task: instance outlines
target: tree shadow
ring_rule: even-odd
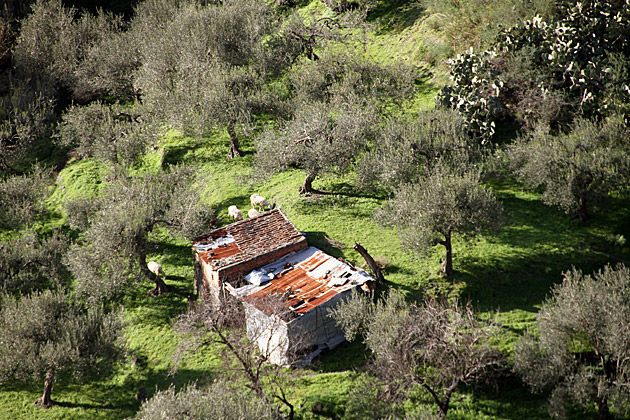
[[[340,181],[331,184],[327,189],[325,194],[314,194],[314,196],[320,195],[324,198],[329,195],[337,195],[356,198],[363,198],[379,200],[379,201],[384,200],[389,196],[388,192],[383,188],[365,189],[359,188],[351,183]]]
[[[547,206],[533,195],[526,195],[503,188],[496,193],[504,209],[505,225],[499,233],[486,239],[486,244],[480,247],[472,246],[465,248],[462,256],[455,255],[456,274],[453,280],[466,283],[463,294],[478,303],[482,310],[492,310],[498,308],[502,311],[519,310],[537,312],[539,306],[546,298],[552,285],[562,280],[562,273],[574,266],[590,274],[612,260],[608,254],[593,251],[589,243],[600,243],[603,239],[602,232],[611,228],[611,219],[581,224],[555,208]],[[615,215],[621,222],[624,217]]]
[[[315,247],[336,258],[341,259],[345,258],[345,255],[341,249],[346,245],[327,236],[325,232],[317,231],[309,231],[307,232],[303,232],[307,240],[308,244]]]
[[[172,320],[188,309],[188,296],[193,295],[192,284],[191,280],[187,285],[186,279],[178,276],[167,276],[167,285],[171,287],[171,291],[157,296],[148,296],[152,288],[148,283],[142,285],[132,292],[126,295],[123,299],[123,303],[126,309],[133,313],[133,322],[153,327],[167,326],[171,324]]]
[[[369,12],[367,19],[370,22],[379,23],[381,26],[381,32],[394,31],[401,31],[408,27],[413,26],[416,21],[422,17],[424,10],[420,2],[410,2],[407,0],[381,0],[374,9]]]
[[[149,248],[152,250],[151,254],[159,254],[159,261],[163,263],[178,266],[190,266],[192,269],[192,245],[175,244],[171,242],[153,240],[149,242]]]
[[[359,336],[353,342],[345,341],[333,349],[323,351],[311,364],[309,368],[320,373],[327,373],[351,370],[360,368],[364,366],[368,357],[368,349]]]

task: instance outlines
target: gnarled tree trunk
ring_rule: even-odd
[[[574,216],[576,218],[581,222],[585,222],[589,217],[587,209],[586,198],[584,197],[579,197],[578,202],[578,207]]]
[[[355,242],[353,247],[365,260],[373,274],[379,284],[384,284],[385,280],[380,267],[376,263],[372,257],[364,247],[359,244],[360,243]]]
[[[440,244],[444,245],[446,250],[446,254],[444,262],[442,264],[442,271],[446,276],[451,277],[454,273],[452,255],[451,233],[450,232],[447,234],[445,234],[445,240],[440,242]]]
[[[149,279],[154,282],[156,287],[150,292],[150,296],[156,296],[171,291],[171,287],[165,284],[163,280],[160,277],[160,276],[150,271],[147,264],[146,259],[146,253],[143,247],[139,246],[141,249],[138,256],[138,260],[142,273]]]
[[[43,408],[50,408],[53,404],[51,397],[51,393],[54,376],[54,369],[50,368],[47,372],[45,380],[44,392],[42,396],[34,402],[35,404],[40,406]]]
[[[317,176],[316,172],[309,172],[304,181],[299,191],[300,194],[310,194],[318,192],[312,188],[312,183]]]
[[[302,186],[300,187],[299,194],[330,194],[327,192],[315,189],[311,186],[318,174],[317,170],[312,170],[314,171],[309,172],[304,181]]]
[[[226,159],[228,160],[236,157],[240,157],[241,153],[239,149],[239,140],[233,122],[230,122],[227,127],[227,129],[230,139],[230,149],[228,155]]]

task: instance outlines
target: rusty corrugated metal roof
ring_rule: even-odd
[[[292,244],[302,242],[306,243],[306,239],[286,216],[278,208],[264,213],[260,216],[236,222],[193,239],[193,246],[203,261],[210,264],[216,270],[246,261]],[[213,245],[227,238],[232,238],[233,242],[212,248]],[[213,249],[206,249],[205,246],[209,246]]]
[[[259,285],[251,284],[236,289],[232,288],[232,293],[255,305],[264,297],[274,295],[280,295],[286,299],[286,304],[298,315],[306,313],[331,299],[338,294],[360,285],[366,281],[373,279],[368,273],[333,257],[314,247],[310,247],[299,252],[290,254],[249,274],[245,279],[254,279],[258,282],[261,277],[267,276],[269,280]],[[259,307],[263,312],[265,308]]]

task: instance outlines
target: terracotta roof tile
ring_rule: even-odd
[[[307,241],[289,219],[277,208],[264,213],[260,216],[239,221],[218,229],[194,239],[193,245],[203,261],[211,264],[213,269],[218,270],[225,267],[240,263],[285,247],[289,245]],[[224,247],[217,247],[210,250],[205,250],[204,245],[208,246],[217,241],[230,237],[234,241]]]

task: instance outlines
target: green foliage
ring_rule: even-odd
[[[63,234],[55,233],[48,237],[40,238],[34,233],[28,232],[17,238],[0,242],[0,293],[24,294],[36,290],[59,288],[68,284],[69,273],[62,261],[62,257],[68,249],[69,241]]]
[[[630,175],[630,146],[627,140],[630,135],[630,128],[618,117],[612,117],[601,122],[597,122],[581,119],[577,120],[568,134],[551,135],[543,126],[509,147],[507,154],[517,177],[528,186],[534,188],[545,186],[541,199],[547,204],[558,206],[568,213],[573,213],[580,221],[584,221],[589,217],[588,206],[596,205],[611,192],[625,189],[628,185],[625,181]]]
[[[490,137],[494,132],[479,124],[484,123],[491,127],[494,120],[505,116],[519,119],[526,125],[533,125],[528,119],[544,118],[553,124],[562,123],[576,115],[598,118],[616,113],[627,113],[630,88],[627,69],[627,58],[630,52],[629,26],[630,10],[628,1],[610,2],[591,0],[577,3],[567,2],[560,4],[557,18],[546,20],[539,16],[508,29],[499,35],[492,49],[479,54],[471,50],[450,62],[454,86],[444,88],[438,98],[439,102],[463,111],[470,125],[480,129],[481,136]]]
[[[16,80],[10,86],[10,94],[0,97],[0,170],[15,172],[21,172],[25,160],[32,155],[37,146],[50,140],[52,132],[52,125],[56,117],[54,110],[54,101],[49,98],[48,93],[44,93],[41,89],[35,89]]]
[[[106,162],[112,166],[121,165],[126,168],[136,161],[146,150],[148,144],[155,135],[151,126],[142,120],[140,116],[127,114],[120,105],[107,105],[100,102],[95,102],[85,106],[72,106],[64,114],[57,128],[59,145],[76,147],[76,154],[83,158],[92,157]]]
[[[92,209],[88,207],[88,213],[92,211],[88,228],[81,243],[74,244],[68,256],[68,263],[77,280],[76,290],[80,294],[97,300],[113,298],[145,276],[156,282],[156,293],[163,293],[166,288],[147,268],[148,241],[150,232],[159,226],[164,226],[173,235],[190,238],[201,233],[207,224],[210,210],[200,204],[198,194],[192,187],[192,171],[186,168],[176,167],[169,172],[149,173],[137,178],[120,177],[107,186],[106,190]],[[82,201],[75,206],[70,202],[67,206],[70,212],[78,212],[77,221],[85,220],[86,203]]]
[[[410,66],[397,62],[388,65],[376,63],[359,54],[351,48],[341,49],[330,47],[320,52],[317,60],[305,61],[287,75],[288,84],[293,100],[293,105],[297,107],[314,101],[321,102],[341,102],[345,100],[356,101],[359,97],[363,102],[379,104],[381,108],[392,103],[399,105],[415,93],[414,78],[417,74]]]
[[[537,14],[548,17],[554,14],[557,2],[549,0],[535,0],[531,1],[523,0],[504,1],[500,0],[463,0],[455,1],[422,0],[418,2],[423,7],[430,20],[430,25],[443,41],[451,52],[460,53],[471,47],[477,48],[483,48],[493,42],[497,33],[503,28],[513,26],[522,20],[530,18]]]
[[[44,291],[19,299],[3,296],[0,312],[0,379],[3,383],[14,378],[31,378],[41,380],[45,377],[57,375],[67,371],[77,379],[83,379],[87,373],[107,369],[121,356],[122,349],[119,336],[122,322],[120,313],[105,313],[102,307],[94,306],[86,309],[80,304],[72,301],[69,296],[61,292]]]
[[[144,106],[160,120],[186,133],[204,134],[213,128],[227,125],[234,147],[231,157],[238,155],[238,141],[235,124],[249,126],[253,112],[273,112],[275,99],[273,93],[262,88],[267,72],[268,58],[274,58],[266,49],[265,40],[274,35],[272,10],[262,1],[226,1],[200,6],[188,1],[169,7],[169,2],[147,2],[140,7],[132,25],[131,31],[138,45],[142,63],[135,77],[134,86],[141,93]]]
[[[259,175],[269,175],[291,167],[303,168],[308,174],[300,192],[306,193],[313,192],[311,185],[316,176],[322,173],[333,173],[342,174],[348,170],[362,150],[365,150],[374,130],[377,118],[373,109],[361,103],[328,104],[323,102],[318,102],[311,104],[306,104],[296,111],[295,117],[279,130],[266,130],[257,140],[257,152],[254,163]]]
[[[264,177],[291,167],[305,169],[307,177],[300,191],[304,193],[314,192],[311,184],[318,175],[328,173],[342,174],[347,172],[369,146],[374,137],[379,119],[379,113],[383,113],[389,105],[396,109],[413,92],[412,71],[404,66],[385,66],[372,63],[359,56],[345,52],[326,50],[320,59],[304,64],[288,75],[288,81],[293,109],[288,119],[278,128],[269,128],[257,137],[257,153],[254,164],[258,174]]]
[[[457,301],[449,303],[427,299],[423,304],[408,304],[400,292],[390,291],[387,296],[376,303],[369,303],[356,293],[337,306],[332,312],[332,316],[342,328],[352,334],[359,330],[373,358],[370,368],[386,385],[383,399],[393,402],[404,400],[416,386],[420,386],[429,393],[445,418],[448,412],[452,395],[462,385],[474,383],[502,363],[500,354],[490,346],[498,331],[492,322],[478,320],[469,305],[459,305]],[[347,318],[358,315],[358,320]]]
[[[206,388],[199,388],[190,386],[178,392],[172,387],[167,390],[159,392],[152,398],[143,404],[142,408],[134,418],[138,420],[156,420],[185,418],[191,420],[222,419],[263,420],[274,420],[280,418],[278,414],[268,406],[260,403],[253,394],[236,388],[233,383],[218,380]]]
[[[615,268],[607,266],[591,275],[585,275],[575,268],[564,273],[563,283],[554,288],[551,296],[543,305],[537,317],[537,334],[528,334],[515,348],[514,368],[535,391],[551,390],[549,410],[554,416],[565,417],[568,404],[588,405],[594,403],[598,406],[600,419],[612,419],[611,409],[619,415],[627,415],[630,411],[630,394],[628,390],[630,370],[630,342],[625,326],[630,325],[629,313],[630,271],[620,264]]]
[[[29,175],[19,175],[8,177],[0,182],[0,200],[3,204],[0,210],[0,227],[18,230],[21,226],[32,224],[37,216],[42,216],[45,212],[45,200],[50,194],[51,172],[38,165],[33,168],[33,173]]]
[[[22,23],[14,51],[14,56],[16,72],[22,80],[30,79],[29,83],[37,83],[52,92],[62,89],[72,92],[74,99],[83,102],[90,100],[95,94],[90,87],[89,80],[79,77],[78,70],[88,54],[92,45],[98,44],[120,28],[120,22],[115,20],[110,16],[102,13],[97,16],[87,13],[78,17],[76,9],[65,7],[61,0],[37,0],[32,7],[32,11]]]
[[[386,203],[376,216],[382,224],[397,227],[401,241],[404,247],[420,256],[425,255],[434,246],[440,244],[446,248],[446,258],[444,264],[444,272],[448,275],[452,275],[452,255],[451,240],[453,234],[470,235],[479,233],[484,229],[495,229],[501,227],[501,206],[491,191],[480,184],[478,171],[472,170],[465,172],[465,168],[458,173],[443,166],[435,168],[433,172],[418,183],[401,186],[393,199]]]
[[[482,143],[487,141],[494,134],[496,126],[494,120],[503,112],[503,107],[498,98],[500,90],[503,86],[503,82],[499,78],[497,72],[492,69],[491,61],[497,54],[492,51],[485,51],[477,55],[472,48],[467,52],[449,61],[453,86],[447,86],[442,89],[436,98],[436,103],[445,107],[457,110],[462,113],[469,128],[475,135],[481,138]]]
[[[363,187],[384,188],[393,193],[402,185],[417,182],[424,176],[430,173],[436,164],[447,164],[453,167],[460,167],[472,164],[479,160],[481,156],[478,146],[471,138],[460,114],[449,110],[435,110],[421,113],[413,120],[393,118],[388,120],[386,125],[377,133],[374,146],[359,162],[357,170],[357,183]]]

